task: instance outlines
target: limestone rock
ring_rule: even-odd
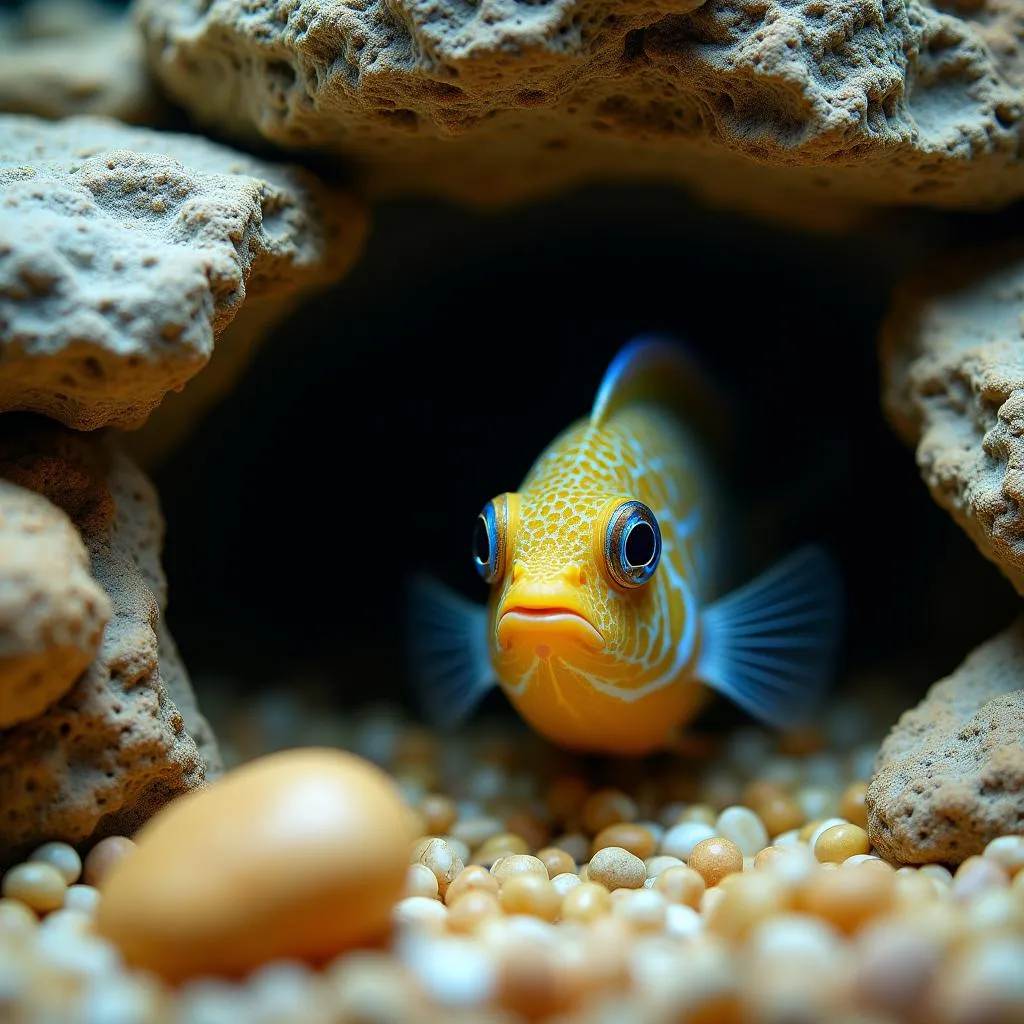
[[[139,426],[169,391],[181,389],[210,359],[215,339],[233,319],[247,294],[285,297],[337,278],[354,260],[368,227],[363,207],[347,195],[329,191],[300,169],[270,164],[195,137],[130,128],[102,118],[73,118],[55,123],[11,115],[0,117],[0,410],[39,411],[77,429]]]
[[[818,201],[826,213],[848,205],[907,203],[952,207],[986,206],[1024,195],[1019,159],[1024,131],[1024,15],[1017,0],[704,0],[559,0],[555,2],[432,0],[136,0],[136,16],[147,40],[150,67],[167,92],[200,122],[235,136],[342,153],[364,166],[367,187],[382,193],[430,190],[476,201],[505,201],[596,178],[641,178],[679,181],[731,205],[772,210],[782,204],[805,211]]]
[[[108,595],[112,611],[97,656],[67,695],[37,718],[0,732],[0,863],[10,862],[44,840],[59,839],[82,845],[112,833],[131,833],[171,797],[202,785],[207,767],[193,737],[201,738],[207,760],[216,769],[220,761],[211,732],[196,707],[189,683],[161,619],[166,600],[166,586],[159,559],[163,525],[152,484],[122,455],[105,442],[75,434],[49,422],[12,414],[0,418],[0,478],[38,493],[62,509],[80,531],[90,558],[92,575]]]
[[[0,479],[0,730],[38,716],[70,689],[95,656],[112,609],[108,597],[90,575],[88,554],[76,529],[65,514],[41,496]]]
[[[1020,594],[1024,595],[1024,307],[1024,249],[1017,247],[983,255],[960,253],[945,263],[927,268],[902,288],[884,325],[881,338],[885,410],[894,427],[908,444],[915,445],[918,466],[935,500],[952,515],[986,557],[997,565]]]
[[[1000,835],[1024,833],[1024,705],[1024,618],[974,651],[951,675],[933,686],[921,704],[901,716],[880,749],[868,794],[869,830],[873,845],[887,859],[911,864],[933,862],[956,863],[981,852],[990,840]]]
[[[140,35],[122,11],[112,5],[94,0],[31,0],[0,23],[0,110],[56,119],[81,114],[109,116],[132,124],[156,124],[166,115],[165,106],[150,82]]]

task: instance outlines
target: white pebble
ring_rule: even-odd
[[[775,837],[772,842],[776,847],[802,847],[807,846],[800,837],[800,829],[792,829]]]
[[[54,932],[71,933],[78,935],[84,935],[90,930],[91,922],[91,915],[86,912],[65,907],[51,913],[41,920],[39,927],[39,934]]]
[[[292,961],[276,961],[264,965],[256,970],[247,981],[249,996],[254,1006],[258,1008],[258,1019],[268,1022],[291,1019],[307,1019],[315,1010],[314,974],[305,964]]]
[[[844,946],[843,939],[839,932],[822,920],[814,916],[796,913],[784,913],[764,920],[755,926],[749,937],[748,946],[753,955],[760,958],[808,959],[830,963],[842,956]]]
[[[653,835],[656,844],[659,844],[664,836],[666,828],[656,822],[649,820],[637,823],[639,826],[647,829]]]
[[[668,902],[660,892],[652,889],[640,889],[636,890],[617,890],[625,895],[613,904],[613,913],[634,927],[643,930],[661,930],[665,924]]]
[[[115,971],[121,964],[119,951],[110,943],[97,937],[79,934],[69,928],[52,928],[48,930],[40,927],[37,940],[37,951],[54,966],[80,976],[96,976]]]
[[[79,879],[82,869],[82,862],[77,852],[68,844],[61,842],[50,842],[39,847],[30,855],[29,860],[37,862],[48,863],[57,869],[63,877],[66,884],[71,885]]]
[[[566,894],[582,884],[582,881],[576,873],[568,872],[564,872],[555,876],[551,880],[552,886],[559,895],[564,897]]]
[[[687,905],[674,903],[667,906],[665,918],[665,932],[677,938],[692,938],[700,934],[703,929],[703,920],[697,911]]]
[[[734,843],[744,856],[753,856],[769,845],[769,839],[766,827],[759,816],[752,810],[743,806],[732,806],[723,810],[718,816],[715,828],[717,835],[727,839]]]
[[[88,885],[75,884],[68,887],[65,899],[65,909],[77,911],[91,916],[99,905],[100,897],[99,889]]]
[[[497,972],[494,958],[477,943],[459,939],[434,939],[412,943],[405,951],[405,963],[432,1001],[446,1008],[465,1008],[484,1005],[494,997],[497,986]]]
[[[677,857],[684,861],[689,858],[695,846],[704,840],[712,838],[717,834],[711,826],[701,822],[684,822],[669,829],[665,834],[660,845],[660,854]]]
[[[835,790],[817,786],[807,786],[800,789],[796,794],[798,803],[807,820],[811,821],[835,814],[839,807],[839,798]],[[829,819],[836,823],[843,823],[845,819]]]
[[[448,913],[447,907],[439,900],[421,896],[401,898],[395,905],[392,912],[392,918],[397,927],[439,927],[445,923]]]
[[[236,986],[213,978],[199,978],[186,983],[179,989],[175,1024],[234,1024],[245,1016],[248,1009],[241,990]]]
[[[154,1005],[156,999],[155,984],[131,975],[116,975],[109,977],[99,977],[92,979],[83,992],[81,1014],[77,1019],[84,1024],[135,1024],[155,1018]]]
[[[994,839],[988,844],[983,852],[982,856],[997,863],[1013,878],[1024,866],[1024,835],[1008,835]]]
[[[919,869],[919,873],[932,878],[947,888],[952,885],[953,879],[953,875],[948,869],[941,865],[937,864],[924,864]]]

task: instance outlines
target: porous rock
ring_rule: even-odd
[[[358,255],[368,224],[363,206],[346,194],[328,190],[304,170],[264,162],[200,138],[131,128],[103,118],[79,117],[53,123],[10,114],[0,118],[0,410],[39,411],[77,429],[139,426],[169,391],[181,389],[210,359],[216,337],[229,325],[247,294],[286,297],[338,278]]]
[[[81,114],[108,116],[132,124],[157,124],[167,116],[166,104],[151,83],[139,33],[120,8],[95,0],[30,0],[0,19],[0,110],[54,119]]]
[[[90,575],[89,556],[77,531],[67,515],[43,497],[0,478],[0,730],[35,717],[66,694],[94,658],[112,609],[108,596]]]
[[[356,159],[366,170],[366,187],[385,193],[427,189],[476,201],[505,201],[596,178],[667,179],[685,183],[716,200],[750,208],[807,212],[817,201],[823,217],[847,205],[904,203],[956,207],[984,206],[1024,195],[1019,165],[1024,127],[1024,15],[1017,0],[563,0],[548,2],[430,0],[135,0],[136,17],[146,37],[151,69],[168,93],[202,123],[238,137],[261,137],[285,146],[335,151]]]
[[[219,770],[219,757],[208,725],[199,713],[186,675],[161,618],[166,602],[166,585],[159,559],[163,525],[153,485],[108,442],[77,434],[34,416],[0,416],[0,477],[49,499],[67,515],[81,534],[90,559],[92,576],[108,595],[112,611],[96,656],[70,691],[40,716],[0,732],[0,863],[9,863],[43,841],[59,839],[84,847],[107,834],[131,833],[172,797],[202,785],[207,773]],[[205,744],[201,754],[195,738]]]
[[[1001,835],[1024,833],[1024,658],[1024,617],[973,652],[951,675],[935,684],[917,707],[903,714],[880,748],[867,798],[870,838],[876,850],[888,860],[904,863],[957,863],[982,851],[989,841]]]
[[[1024,311],[1024,248],[1016,246],[983,253],[964,253],[927,268],[907,281],[896,297],[881,333],[884,403],[888,418],[901,437],[915,448],[918,467],[935,500],[952,515],[987,559],[996,564],[1017,590],[1024,596]]]

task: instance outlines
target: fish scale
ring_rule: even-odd
[[[462,721],[487,691],[497,685],[533,728],[565,747],[621,754],[641,754],[664,748],[717,691],[770,724],[790,724],[814,705],[830,679],[838,645],[841,587],[835,565],[822,549],[807,547],[740,589],[725,593],[733,539],[725,526],[727,505],[716,467],[687,415],[703,398],[689,358],[681,348],[661,339],[639,339],[626,346],[607,369],[591,413],[561,432],[538,458],[518,489],[485,506],[487,561],[477,564],[492,582],[487,606],[474,606],[432,582],[419,581],[413,591],[412,669],[422,708],[437,725]],[[625,539],[640,524],[646,527],[631,550]],[[660,536],[660,556],[649,545]],[[630,556],[650,561],[632,566]]]

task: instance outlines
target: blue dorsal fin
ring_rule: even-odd
[[[810,545],[800,549],[752,581],[717,601],[704,611],[702,651],[696,673],[698,679],[769,725],[783,728],[797,725],[818,710],[822,698],[831,684],[840,640],[843,597],[841,575],[836,562],[822,547]]]
[[[486,607],[470,602],[430,577],[420,575],[413,578],[409,589],[408,650],[415,699],[423,715],[437,729],[452,729],[467,718],[497,682],[488,653],[488,617]]]
[[[635,402],[650,402],[670,406],[686,422],[724,447],[731,441],[729,409],[718,387],[713,385],[688,346],[667,335],[639,335],[621,348],[608,366],[598,388],[590,415],[590,426],[603,426],[616,412]]]

